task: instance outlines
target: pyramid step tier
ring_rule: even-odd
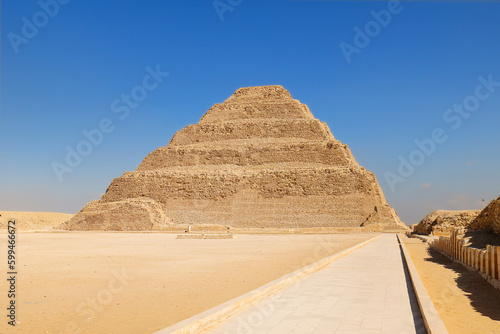
[[[343,166],[356,165],[355,160],[347,146],[337,141],[318,141],[290,140],[287,138],[279,140],[264,140],[260,141],[242,140],[229,140],[222,142],[224,146],[215,144],[209,145],[205,144],[161,147],[147,156],[138,168],[139,171],[175,166],[218,165],[231,164],[241,166],[289,162],[304,162]]]
[[[335,197],[331,196],[318,196],[314,195],[306,197],[288,196],[277,198],[263,198],[256,191],[247,190],[217,201],[212,201],[205,199],[172,199],[166,204],[168,215],[174,224],[209,224],[245,228],[283,228],[326,227],[354,227],[369,226],[366,222],[376,212],[381,212],[377,216],[376,223],[390,225],[394,224],[394,219],[387,206],[376,202],[370,195],[358,194],[343,194]]]
[[[256,191],[261,197],[266,198],[289,196],[310,196],[314,195],[329,196],[339,196],[343,194],[358,193],[372,196],[382,204],[384,199],[372,173],[360,167],[335,167],[316,164],[284,164],[263,165],[259,167],[245,168],[232,165],[204,166],[206,168],[193,167],[165,168],[160,170],[127,172],[121,177],[113,180],[102,199],[104,202],[113,201],[129,198],[139,198],[146,197],[165,203],[174,198],[200,198],[218,200],[235,194],[244,189],[251,189]]]
[[[255,120],[243,120],[227,122],[213,123],[201,123],[187,126],[176,133],[170,142],[168,146],[188,145],[203,142],[214,142],[234,139],[285,138],[299,138],[318,141],[335,139],[326,124],[315,119],[308,120],[304,119],[283,120],[279,119],[257,119]]]
[[[296,100],[290,100],[292,101],[280,102],[259,102],[261,101],[244,103],[238,102],[227,102],[219,104],[215,104],[202,118],[198,124],[215,122],[215,123],[234,120],[257,119],[267,119],[271,118],[286,119],[314,119],[314,117],[306,105],[303,104]]]

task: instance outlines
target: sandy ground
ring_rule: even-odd
[[[147,333],[151,333],[254,289],[285,274],[372,237],[375,234],[283,235],[237,235],[233,240],[177,240],[175,234],[151,233],[107,233],[101,232],[25,233],[19,232],[17,236],[18,295],[17,306],[18,323],[15,329],[6,324],[5,315],[0,326],[0,333]],[[2,304],[7,303],[5,296],[8,289],[6,279],[0,279],[0,290]],[[0,251],[0,263],[6,263],[7,250]],[[1,233],[2,246],[8,235]]]
[[[436,308],[449,332],[454,334],[491,333],[500,333],[500,291],[495,289],[484,280],[477,272],[468,270],[463,266],[453,262],[435,250],[428,248],[426,244],[418,239],[404,237],[404,241],[417,270]]]
[[[0,211],[0,229],[6,229],[7,224],[9,219],[15,219],[16,221],[17,229],[22,231],[31,230],[44,230],[51,229],[59,225],[72,218],[74,214],[57,213],[49,212],[30,212],[8,211]]]

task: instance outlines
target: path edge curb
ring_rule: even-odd
[[[401,238],[399,234],[397,234],[398,242],[403,253],[406,264],[412,283],[425,326],[428,334],[449,334],[431,299],[421,279]]]
[[[379,238],[383,234],[380,234],[374,237],[308,265],[283,276],[253,290],[219,305],[170,326],[156,332],[153,334],[178,334],[199,333],[218,322],[230,317],[253,303],[268,297],[274,294],[305,277],[320,270],[330,264],[356,250]]]

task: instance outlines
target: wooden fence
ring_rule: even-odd
[[[462,263],[478,271],[491,284],[497,288],[500,288],[500,247],[496,246],[487,245],[486,249],[477,249],[465,245],[466,241],[461,238],[460,230],[456,229],[451,232],[449,237],[442,236],[429,242],[430,246],[448,255],[457,261]]]

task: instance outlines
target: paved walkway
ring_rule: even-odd
[[[221,323],[203,332],[212,334],[289,333],[309,334],[332,333],[382,333],[386,334],[397,333],[425,333],[425,328],[400,251],[396,236],[392,234],[385,234],[362,248],[351,253],[319,271],[308,276],[279,293],[249,307]]]

